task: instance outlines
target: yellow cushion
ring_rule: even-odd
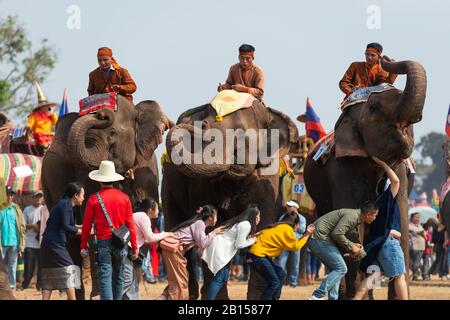
[[[238,92],[234,90],[223,90],[214,97],[210,103],[217,113],[216,120],[218,122],[222,121],[223,117],[236,111],[243,108],[247,108],[251,106],[256,98],[251,95],[247,93]]]

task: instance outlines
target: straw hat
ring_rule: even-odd
[[[124,180],[123,176],[115,172],[115,166],[113,162],[105,160],[100,163],[99,170],[97,170],[91,171],[89,174],[89,178],[95,181],[102,182],[113,182],[117,181]]]
[[[302,114],[300,115],[296,118],[299,122],[305,123],[306,121],[306,114]]]
[[[44,94],[43,93],[41,88],[38,82],[37,81],[35,82],[38,100],[38,105],[32,110],[34,111],[40,108],[45,106],[52,107],[57,105],[56,103],[47,101],[47,100]]]

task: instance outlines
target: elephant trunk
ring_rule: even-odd
[[[91,114],[85,115],[77,119],[73,124],[67,140],[68,145],[69,155],[73,160],[78,162],[82,167],[93,168],[97,168],[102,160],[106,160],[108,157],[108,151],[107,142],[103,136],[87,131],[90,129],[105,129],[112,125],[114,121],[114,113],[112,110],[104,108],[99,111],[95,114]]]
[[[194,139],[202,139],[202,137],[196,136],[197,132],[194,130],[194,126],[190,124],[179,124],[170,129],[166,139],[166,143],[167,151],[172,162],[176,165],[178,170],[183,174],[189,177],[196,178],[214,177],[220,173],[227,171],[231,166],[227,164],[205,164],[203,158],[199,164],[194,163],[194,156],[193,152],[189,157],[184,157],[184,161],[176,161],[173,157],[172,152],[176,146],[182,146],[183,153],[188,152],[189,148],[187,150],[187,144],[191,145],[190,150],[193,150]],[[189,141],[184,141],[185,138],[189,138]],[[182,156],[177,152],[177,156]]]
[[[414,61],[391,62],[384,58],[381,61],[382,66],[386,71],[398,74],[407,74],[407,82],[401,99],[398,107],[399,111],[398,122],[407,124],[407,125],[419,122],[422,117],[422,113],[424,105],[426,93],[426,88],[427,84],[426,73],[422,65]]]

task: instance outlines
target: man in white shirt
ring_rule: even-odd
[[[36,270],[39,268],[39,252],[40,248],[39,235],[39,225],[41,209],[43,205],[43,191],[36,191],[32,197],[32,204],[26,207],[23,212],[26,225],[26,245],[24,253],[24,279],[22,283],[22,289],[28,288]],[[39,290],[39,282],[35,285]]]

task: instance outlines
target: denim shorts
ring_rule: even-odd
[[[388,236],[379,253],[377,259],[379,265],[387,277],[395,277],[400,276],[406,273],[405,267],[404,256],[399,240],[391,236]]]

